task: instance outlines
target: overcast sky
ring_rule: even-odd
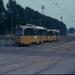
[[[41,7],[43,5],[45,6],[44,13],[45,15],[50,16],[52,17],[55,18],[61,21],[61,18],[60,18],[62,15],[63,18],[62,21],[66,24],[67,28],[70,28],[70,27],[75,27],[75,0],[50,0],[55,3],[58,4],[58,6],[60,6],[63,10],[60,9],[61,9],[49,1],[49,0],[16,0],[18,4],[19,4],[25,8],[27,6],[31,7],[33,9],[40,12],[40,13],[42,13],[42,10]],[[8,0],[4,0],[4,4],[6,4],[8,2]],[[63,10],[65,10],[67,13],[64,12]],[[71,17],[72,15],[73,17]],[[67,14],[68,13],[68,14]]]

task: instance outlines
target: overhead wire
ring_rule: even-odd
[[[67,13],[69,16],[74,17],[72,15],[67,12],[59,6],[58,6],[59,5],[53,2],[54,1],[48,0],[51,2],[55,5],[56,5],[62,10],[66,13],[61,13],[63,14]],[[22,1],[19,3],[30,2],[35,0],[27,0],[29,1],[26,0],[24,1]],[[41,6],[39,5],[32,5],[35,6]],[[46,4],[44,5],[48,5],[50,4]],[[75,3],[73,2],[71,2],[71,3]],[[60,4],[61,4],[61,3],[60,2]],[[70,3],[70,2],[69,2],[69,3]]]
[[[58,7],[63,11],[70,16],[75,20],[75,17],[74,19],[73,15],[70,14],[62,8],[56,3],[52,2],[54,1],[49,0],[49,1]]]

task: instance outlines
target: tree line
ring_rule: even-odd
[[[74,34],[75,32],[75,28],[72,27],[68,29],[68,33],[70,34]]]
[[[6,6],[6,9],[3,2],[3,0],[0,0],[0,34],[7,34],[5,33],[10,34],[12,31],[13,28],[13,34],[15,31],[15,27],[18,25],[26,25],[28,22],[28,24],[32,24],[40,26],[43,26],[49,29],[59,29],[60,30],[60,34],[63,35],[67,33],[67,28],[65,24],[63,22],[49,16],[44,15],[40,13],[39,12],[34,10],[29,7],[23,8],[21,5],[17,4],[16,0],[9,0]]]

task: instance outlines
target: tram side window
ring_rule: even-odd
[[[39,35],[38,30],[34,30],[34,35]]]
[[[54,30],[53,33],[54,37],[56,34],[56,32]]]
[[[47,31],[45,29],[44,31],[44,35],[47,35]]]
[[[24,30],[24,35],[34,35],[35,33],[34,29],[28,28]]]
[[[56,37],[58,34],[56,31],[55,33]]]
[[[53,32],[51,31],[49,31],[49,35],[53,35]]]
[[[43,30],[40,29],[39,31],[39,35],[43,35],[44,34]]]

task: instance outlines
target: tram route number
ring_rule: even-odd
[[[34,38],[37,39],[37,36],[35,34]]]

